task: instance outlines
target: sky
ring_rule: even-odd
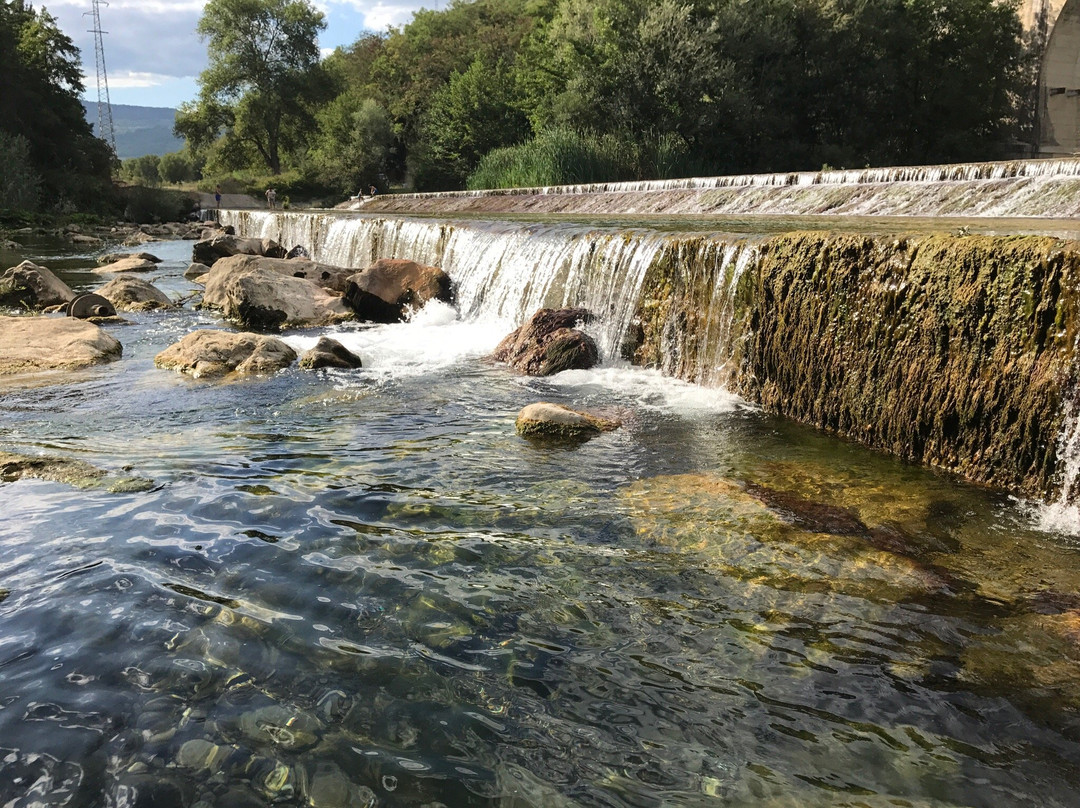
[[[111,0],[100,3],[100,10],[110,103],[174,108],[183,102],[194,100],[197,94],[196,78],[206,65],[206,46],[194,32],[206,0]],[[441,9],[449,5],[446,0],[313,0],[313,4],[326,15],[327,27],[320,38],[320,46],[326,54],[336,47],[353,43],[363,31],[381,31],[407,23],[419,8]],[[81,50],[86,89],[84,97],[95,103],[98,98],[90,0],[39,0],[33,3],[35,8],[44,8],[56,18],[60,27]]]

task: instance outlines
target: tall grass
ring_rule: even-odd
[[[467,181],[467,187],[472,190],[596,183],[692,176],[704,173],[705,162],[692,156],[686,142],[676,134],[652,136],[639,140],[607,134],[601,135],[559,127],[543,131],[530,141],[514,146],[496,149],[485,155]]]

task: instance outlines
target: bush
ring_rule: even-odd
[[[34,211],[38,208],[41,186],[41,179],[33,167],[29,143],[25,137],[0,131],[0,165],[5,166],[0,173],[0,209]]]
[[[473,190],[660,179],[699,175],[704,167],[700,160],[693,158],[685,141],[675,133],[652,137],[640,142],[611,135],[578,132],[567,128],[555,128],[544,131],[532,140],[517,146],[497,149],[484,156],[468,181],[468,188]]]
[[[198,205],[198,199],[193,195],[185,192],[140,186],[131,186],[121,190],[124,203],[124,218],[135,223],[150,223],[170,221],[183,221]]]

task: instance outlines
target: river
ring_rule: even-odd
[[[528,380],[484,359],[513,324],[433,304],[406,324],[332,330],[366,362],[363,371],[284,371],[270,378],[211,384],[154,368],[153,356],[194,328],[221,326],[214,313],[194,310],[126,315],[131,324],[108,328],[125,346],[121,362],[72,374],[3,381],[0,391],[0,450],[61,455],[155,481],[152,491],[124,494],[33,480],[0,483],[0,805],[9,806],[475,806],[919,806],[989,808],[1080,805],[1080,543],[1051,511],[763,414],[723,389],[695,386],[612,359],[596,370]],[[541,399],[619,417],[623,428],[579,445],[538,445],[514,435],[515,413]],[[90,257],[49,242],[31,242],[21,254],[50,266],[78,291],[100,285]],[[181,276],[190,258],[190,241],[148,246],[163,262],[149,280],[177,298],[198,290]],[[813,528],[799,511],[807,502],[863,524],[854,534]],[[296,348],[315,341],[311,334],[288,334]]]

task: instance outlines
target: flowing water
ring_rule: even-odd
[[[635,239],[568,223],[456,227],[420,221],[383,222],[361,237],[326,218],[295,216],[282,226],[338,263],[358,265],[405,242],[417,258],[439,255],[459,285],[458,309],[432,305],[405,324],[331,330],[366,362],[360,372],[286,370],[272,377],[225,383],[194,380],[153,367],[154,355],[192,329],[221,325],[210,312],[127,314],[132,324],[108,328],[125,345],[122,361],[89,371],[4,382],[0,390],[0,450],[79,458],[114,473],[152,478],[153,490],[121,494],[32,479],[0,485],[0,805],[131,806],[800,806],[1076,806],[1080,799],[1080,543],[1069,534],[1041,528],[1024,503],[764,415],[726,392],[623,366],[615,346],[651,250],[691,248],[687,235],[645,231]],[[518,377],[484,359],[510,327],[542,302],[588,304],[605,313],[595,329],[607,357],[601,368],[539,380]],[[514,435],[515,413],[536,400],[552,400],[618,417],[623,428],[581,445],[537,445]],[[31,243],[27,250],[80,290],[98,286],[90,258]],[[177,298],[196,291],[182,276],[191,244],[150,245],[165,260],[150,280]],[[704,252],[727,284],[754,240],[734,233]],[[296,348],[308,346],[320,332],[285,335]]]

